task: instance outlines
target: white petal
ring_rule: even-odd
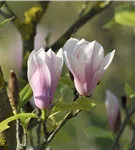
[[[56,58],[57,62],[56,60],[56,69],[57,67],[56,75],[58,71],[59,72],[60,72],[61,74],[64,61],[63,56],[64,55],[63,52],[62,48],[58,50],[60,51],[57,52]]]
[[[65,51],[64,54],[65,58],[65,62],[68,68],[74,76],[76,78],[82,83],[86,82],[85,81],[85,64],[80,62],[78,59],[69,53]]]
[[[67,51],[72,54],[76,45],[79,41],[80,40],[73,38],[71,38],[64,44],[63,49],[65,51]]]
[[[54,52],[50,49],[46,52],[45,57],[45,62],[47,65],[50,71],[52,77],[52,74],[53,76],[56,70],[55,68],[56,64],[55,66],[56,60],[56,56]]]
[[[101,70],[103,67],[105,71],[106,70],[112,61],[115,53],[115,50],[112,51],[112,52],[106,55],[102,62],[101,67],[100,65]]]
[[[41,47],[42,48],[37,51],[37,55],[44,61],[45,61],[45,50]]]
[[[27,73],[28,79],[29,80],[31,78],[37,67],[33,58],[34,54],[35,56],[36,51],[34,49],[29,56],[28,59],[27,63],[28,67]]]
[[[92,58],[92,69],[94,72],[98,70],[100,66],[102,61],[103,61],[104,55],[104,49],[103,48],[98,42],[94,41],[94,44]]]
[[[73,55],[77,57],[78,58],[79,58],[81,50],[82,52],[86,46],[89,42],[84,39],[81,39],[76,45],[74,49]]]

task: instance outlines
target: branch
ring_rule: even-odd
[[[3,5],[5,4],[5,1],[1,1],[0,4],[0,8],[4,6]]]
[[[127,114],[127,115],[124,120],[123,123],[122,123],[117,135],[113,145],[112,148],[112,150],[115,150],[119,141],[120,138],[125,128],[129,121],[131,116],[132,116],[135,111],[135,105],[132,106],[132,107]]]
[[[83,17],[83,16],[85,12],[88,7],[88,5],[89,1],[85,1],[84,5],[83,3],[82,6],[82,7],[79,13],[78,17],[81,17],[79,18]]]
[[[70,39],[70,36],[74,33],[88,21],[89,21],[98,14],[102,12],[102,11],[108,7],[109,7],[112,2],[112,1],[107,2],[105,1],[103,2],[97,2],[94,7],[90,10],[83,16],[77,19],[73,25],[71,25],[71,27],[58,39],[55,43],[50,46],[53,50],[53,51],[57,51],[66,41],[69,37]],[[47,49],[49,49],[48,47]]]
[[[74,114],[73,111],[70,111],[62,120],[56,128],[48,138],[46,142],[45,144],[44,142],[43,149],[47,147],[50,142],[52,141],[56,134],[67,122],[69,120],[72,118],[76,117],[79,113],[81,110],[77,110]]]

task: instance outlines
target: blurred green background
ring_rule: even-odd
[[[109,131],[107,116],[104,104],[105,96],[105,91],[108,89],[112,91],[119,99],[124,93],[124,85],[127,81],[131,87],[135,88],[135,30],[134,26],[124,25],[112,22],[111,26],[107,28],[104,27],[108,22],[112,20],[116,12],[116,8],[120,6],[129,4],[134,6],[134,2],[118,2],[114,1],[108,8],[88,22],[72,36],[80,39],[84,38],[89,41],[95,40],[101,44],[104,48],[106,54],[110,52],[114,49],[116,50],[116,54],[110,66],[102,79],[100,85],[96,88],[91,99],[101,101],[99,105],[90,112],[82,112],[75,118],[69,121],[62,129],[58,134],[53,141],[51,145],[54,150],[111,150],[112,141],[106,138],[94,138],[94,135],[90,134],[91,133],[86,134],[86,129],[91,126],[96,126],[105,129]],[[46,13],[39,24],[37,30],[37,34],[35,40],[35,49],[42,47],[46,47],[45,38],[49,32],[51,35],[49,45],[55,42],[71,25],[76,20],[84,2],[83,1],[77,2],[63,1],[59,2],[51,1],[51,2]],[[22,63],[22,43],[20,34],[12,23],[13,22],[9,22],[0,28],[0,63],[2,67],[6,81],[8,79],[9,71],[12,69],[19,75]],[[17,16],[22,20],[24,20],[24,12],[38,2],[17,1],[15,2],[8,2],[8,4]],[[68,87],[59,85],[56,94],[56,98],[63,96],[62,100],[68,103],[72,101],[73,95],[71,91]],[[130,129],[129,131],[128,127],[124,134],[123,139],[130,140],[131,136]],[[96,2],[89,1],[87,5],[88,11]],[[64,69],[63,76],[67,72],[66,67]],[[3,16],[0,16],[1,23],[4,19]],[[33,141],[36,140],[36,135],[34,135]],[[135,12],[134,17],[135,19]]]

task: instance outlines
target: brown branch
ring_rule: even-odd
[[[55,43],[50,46],[53,50],[53,51],[57,51],[66,41],[69,37],[70,38],[71,35],[73,34],[81,27],[86,23],[89,21],[98,14],[102,12],[104,10],[109,7],[112,2],[113,1],[108,1],[108,3],[106,3],[106,1],[104,2],[97,2],[94,6],[94,7],[90,9],[87,13],[80,18],[77,19],[73,25],[71,25],[71,27],[58,39]],[[47,49],[49,49],[48,47]]]
[[[129,121],[131,116],[132,116],[135,111],[135,105],[133,105],[127,114],[127,115],[124,120],[123,123],[122,123],[117,135],[112,147],[112,150],[116,150],[117,145],[119,142],[119,140],[125,128]]]

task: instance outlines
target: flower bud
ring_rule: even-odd
[[[109,124],[110,128],[114,133],[118,131],[121,124],[121,120],[120,109],[120,105],[117,98],[116,97],[111,91],[107,90],[106,93],[106,97],[105,104],[107,112]]]
[[[14,114],[18,113],[17,112],[17,105],[19,101],[19,87],[17,78],[15,73],[11,70],[10,72],[8,86],[8,91],[7,91],[10,103]]]
[[[89,96],[91,95],[99,82],[101,78],[112,61],[113,58],[115,53],[115,50],[108,54],[104,57],[104,50],[102,46],[97,42],[96,41],[90,42],[87,41],[83,39],[79,41],[78,39],[72,38],[65,43],[65,44],[63,48],[64,51],[65,61],[68,68],[73,75],[74,79],[74,83],[77,90],[80,95]]]
[[[63,63],[63,56],[62,49],[59,50],[57,54],[57,56],[50,48],[46,53],[42,47],[41,49],[37,51],[35,50],[32,51],[28,59],[28,79],[31,87],[33,91],[34,99],[34,101],[36,105],[39,109],[45,109],[49,108],[53,99],[56,88],[62,71]]]

